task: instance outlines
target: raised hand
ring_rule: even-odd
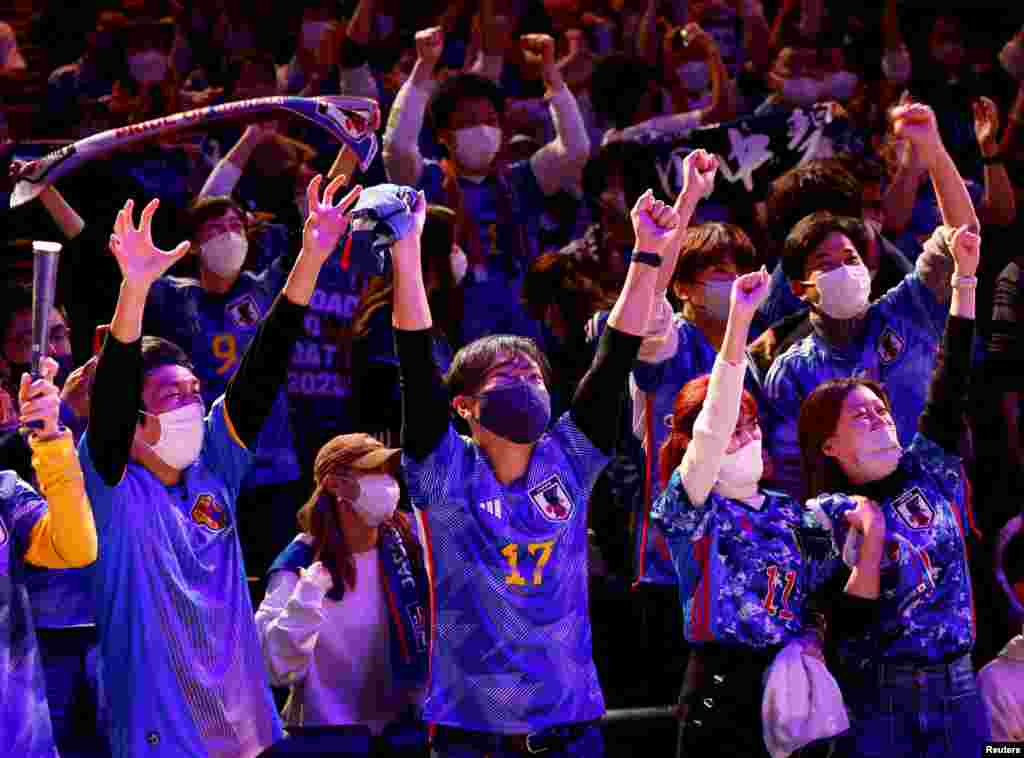
[[[437,65],[443,52],[444,42],[444,30],[440,27],[432,27],[416,32],[414,40],[418,60],[432,72]]]
[[[322,265],[336,248],[350,221],[347,212],[361,193],[362,187],[358,185],[346,194],[339,203],[334,204],[334,194],[347,182],[347,176],[340,175],[330,182],[324,192],[321,201],[320,190],[323,179],[322,175],[318,174],[312,178],[307,188],[308,213],[303,232],[303,252],[313,256]]]
[[[770,275],[763,266],[760,270],[739,276],[733,283],[731,295],[731,313],[747,320],[752,320],[757,310],[767,297],[770,289]]]
[[[26,426],[34,422],[42,425],[34,432],[41,440],[57,436],[61,431],[59,423],[60,393],[53,381],[58,369],[58,363],[50,357],[43,359],[40,366],[42,377],[34,380],[28,372],[21,376],[19,389],[20,423]]]
[[[980,255],[981,237],[966,226],[961,226],[954,231],[950,243],[951,253],[955,262],[955,273],[961,276],[975,276],[980,262]]]
[[[716,173],[720,163],[718,157],[702,149],[697,149],[688,154],[683,162],[683,187],[676,201],[676,211],[680,209],[681,201],[688,200],[695,204],[699,200],[708,197],[713,190]]]
[[[660,254],[672,236],[672,231],[678,226],[678,215],[675,209],[654,198],[652,190],[647,190],[637,201],[631,212],[631,217],[638,251]]]
[[[159,198],[154,198],[142,211],[139,226],[135,227],[133,219],[134,202],[129,199],[118,213],[114,225],[114,232],[110,235],[109,248],[116,259],[125,283],[147,288],[188,252],[191,244],[187,241],[181,242],[172,251],[166,251],[156,247],[152,239],[152,219],[159,205]]]
[[[934,112],[929,106],[919,103],[911,103],[897,106],[889,112],[893,122],[893,131],[896,136],[908,139],[920,152],[922,158],[929,166],[944,149]]]
[[[420,262],[420,254],[421,238],[426,218],[427,203],[424,192],[420,189],[417,193],[415,204],[412,209],[414,222],[413,229],[406,235],[392,244],[392,259],[396,266],[407,263],[412,270],[419,271],[421,266]]]
[[[333,580],[329,571],[321,561],[317,560],[311,564],[308,568],[300,569],[302,579],[313,583],[320,587],[325,593],[329,592],[333,587]]]
[[[981,97],[972,104],[976,140],[983,155],[987,157],[994,155],[998,147],[997,137],[999,129],[1000,119],[999,109],[995,102],[986,97]]]
[[[532,65],[538,65],[546,68],[555,65],[555,40],[548,34],[528,34],[520,37],[520,44],[527,62]]]

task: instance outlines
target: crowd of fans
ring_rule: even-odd
[[[0,512],[0,548],[11,534],[22,549],[15,592],[24,592],[44,681],[0,675],[2,687],[38,688],[61,756],[160,754],[256,755],[282,737],[272,685],[288,729],[361,724],[331,750],[423,754],[428,722],[449,727],[434,745],[445,756],[530,748],[478,735],[543,732],[559,755],[599,755],[601,709],[676,703],[691,755],[745,750],[713,730],[761,717],[761,701],[723,707],[708,680],[761,677],[792,628],[734,629],[714,602],[696,611],[695,592],[743,593],[742,557],[698,587],[711,548],[772,520],[800,529],[802,504],[813,497],[829,523],[845,520],[827,495],[856,489],[860,558],[845,592],[893,598],[906,544],[884,534],[872,569],[872,497],[913,530],[958,524],[928,555],[899,622],[908,639],[836,639],[866,605],[823,610],[829,668],[891,645],[899,659],[949,666],[948,679],[980,677],[986,711],[945,711],[995,739],[1024,741],[1024,500],[1022,218],[1024,165],[1024,11],[927,10],[900,0],[849,3],[826,0],[305,0],[292,4],[206,0],[128,0],[65,6],[1,7],[0,156],[11,168],[6,197],[23,162],[100,131],[200,106],[273,95],[352,95],[376,99],[384,116],[380,154],[360,176],[336,176],[338,145],[298,119],[222,124],[136,145],[89,164],[23,207],[1,211],[0,463],[45,495],[55,520],[75,510],[51,481],[58,442],[18,430],[59,389],[46,424],[74,435],[99,537],[98,563],[45,554],[18,508]],[[463,574],[477,573],[468,547],[479,509],[500,520],[517,496],[555,523],[583,513],[559,549],[580,549],[571,565],[552,559],[546,530],[528,523],[503,536],[507,586],[583,581],[581,595],[544,600],[566,614],[564,628],[503,630]],[[359,189],[389,183],[420,189],[410,250],[395,243],[395,272],[379,277],[344,265],[336,253]],[[38,386],[22,383],[32,355],[31,239],[64,243],[47,368]],[[843,424],[881,419],[913,465],[947,485],[881,486],[893,470],[847,446]],[[578,701],[492,678],[493,659],[574,672]],[[769,572],[766,608],[815,610],[811,586],[842,596],[842,584],[814,581],[797,591]],[[551,403],[536,435],[538,394],[523,394],[519,415],[499,413],[495,391],[512,379],[546,386]],[[846,755],[921,755],[920,743],[864,735],[840,744]],[[839,677],[851,715],[870,722],[872,692],[899,682],[866,680]],[[421,634],[457,653],[421,670],[388,641],[416,642]],[[572,469],[547,490],[518,446],[537,444],[536,460]],[[565,634],[593,651],[569,646],[542,663],[543,639]],[[741,647],[735,659],[690,654],[711,640]],[[959,587],[942,600],[955,619],[928,614],[941,584]],[[865,394],[879,404],[848,420],[846,398]],[[209,415],[199,427],[179,398],[199,396]],[[752,518],[726,517],[728,499],[749,504]],[[406,568],[428,595],[402,595]],[[476,637],[480,660],[469,666],[458,651]],[[3,478],[4,495],[44,506]],[[37,731],[29,756],[54,754]]]

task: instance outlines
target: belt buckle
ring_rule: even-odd
[[[527,753],[533,755],[547,752],[550,748],[546,746],[534,748],[531,743],[531,739],[539,735],[532,733],[526,735],[524,742]]]

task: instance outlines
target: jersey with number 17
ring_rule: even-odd
[[[403,464],[425,547],[431,584],[432,647],[430,684],[423,711],[426,722],[472,730],[508,734],[531,732],[553,725],[595,720],[604,713],[604,702],[592,656],[587,579],[587,505],[595,480],[610,459],[593,445],[566,412],[536,444],[525,476],[506,486],[497,481],[490,461],[476,444],[450,427],[434,451],[419,463],[404,454]]]

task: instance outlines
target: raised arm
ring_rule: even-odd
[[[109,333],[97,365],[91,400],[91,421],[88,433],[90,453],[99,474],[110,487],[119,482],[127,465],[141,405],[142,379],[141,335],[144,307],[152,284],[188,252],[189,242],[183,242],[171,251],[162,250],[153,245],[151,228],[153,216],[159,204],[159,199],[153,199],[143,210],[138,228],[133,223],[134,202],[129,199],[118,213],[110,240],[110,249],[116,260],[123,277]]]
[[[395,342],[401,370],[400,382],[402,397],[402,450],[415,460],[422,460],[435,449],[448,428],[450,419],[448,395],[433,357],[431,331],[432,319],[422,273],[421,238],[426,212],[426,200],[422,191],[417,195],[414,231],[392,245],[392,257],[394,281],[392,322],[395,330]]]
[[[48,511],[31,530],[26,558],[30,563],[49,568],[68,568],[85,566],[95,561],[97,554],[97,534],[71,432],[59,425],[60,394],[52,379],[57,371],[57,363],[48,357],[42,364],[42,377],[33,381],[27,373],[22,376],[19,391],[22,425],[37,421],[43,426],[29,438],[33,454],[32,461],[42,493],[48,504]]]
[[[733,284],[729,317],[721,351],[715,361],[704,403],[695,422],[692,439],[686,450],[679,468],[681,479],[691,503],[697,507],[703,506],[717,479],[739,418],[746,365],[745,351],[751,323],[760,305],[768,295],[771,276],[763,270],[738,277]]]
[[[222,159],[216,165],[209,175],[200,192],[200,197],[221,196],[230,196],[244,173],[245,168],[257,147],[263,142],[273,138],[276,130],[267,123],[250,124],[243,132],[241,137]]]
[[[677,335],[672,324],[672,308],[667,298],[667,290],[671,283],[688,225],[699,202],[712,192],[719,162],[717,157],[701,148],[691,152],[683,161],[683,186],[673,206],[678,218],[678,226],[672,231],[663,253],[664,261],[658,272],[651,315],[639,355],[640,360],[651,363],[659,363],[674,355],[677,347]]]
[[[614,449],[619,429],[618,414],[613,410],[620,407],[619,400],[646,330],[665,248],[678,222],[678,216],[674,209],[655,199],[649,189],[638,200],[631,214],[636,242],[636,246],[621,294],[612,309],[607,326],[601,337],[593,364],[578,386],[570,411],[577,426],[599,449],[609,455]]]
[[[383,139],[383,160],[390,182],[412,186],[417,186],[422,175],[424,162],[419,149],[419,139],[427,106],[434,84],[434,71],[443,51],[444,33],[439,26],[416,32],[415,39],[417,59],[410,76],[400,89],[393,104]]]
[[[942,141],[934,112],[929,106],[918,103],[895,106],[891,113],[896,136],[908,138],[920,152],[923,161],[928,169],[942,215],[944,225],[953,227],[968,226],[977,231],[979,227],[979,221],[966,186]]]
[[[325,188],[322,201],[319,195],[323,177],[317,174],[307,187],[308,213],[303,232],[303,243],[280,296],[276,300],[249,346],[228,386],[225,396],[226,412],[240,440],[249,448],[253,446],[266,418],[269,414],[287,374],[288,359],[296,340],[303,332],[303,320],[323,265],[336,248],[349,223],[348,212],[362,189],[358,185],[335,204],[334,195],[346,182],[346,176],[338,176]]]
[[[545,96],[549,104],[555,128],[555,139],[538,150],[529,160],[541,190],[548,196],[578,182],[590,152],[590,141],[575,97],[566,85],[555,59],[555,41],[548,35],[532,34],[523,36],[521,41],[522,47],[540,58],[545,88]]]
[[[964,417],[967,410],[967,393],[973,343],[975,311],[976,273],[979,264],[981,238],[962,226],[954,233],[951,244],[952,255],[955,261],[949,317],[939,352],[937,356],[923,413],[919,420],[919,430],[926,437],[953,454],[957,452],[964,426]]]
[[[1000,116],[998,107],[994,101],[986,97],[981,97],[972,104],[976,139],[981,152],[984,166],[984,192],[978,214],[981,221],[987,225],[996,225],[1007,226],[1013,223],[1016,217],[1015,192],[1001,154],[998,139]]]

